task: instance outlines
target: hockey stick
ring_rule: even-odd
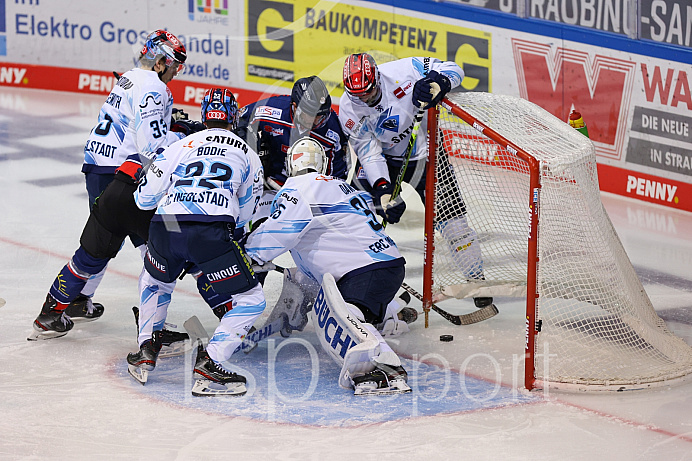
[[[398,174],[391,196],[387,202],[392,202],[400,195],[402,187],[403,179],[409,163],[417,137],[417,133],[420,128],[425,111],[422,107],[414,116],[414,123],[408,145],[404,156],[404,160]],[[386,228],[387,220],[383,219],[383,228]]]
[[[455,315],[450,313],[440,308],[436,304],[431,304],[432,309],[448,321],[456,325],[468,325],[480,322],[491,318],[499,313],[497,308],[493,303],[469,314]],[[422,302],[424,297],[414,289],[404,282],[401,286],[402,288]]]

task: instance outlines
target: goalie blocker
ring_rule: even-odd
[[[321,346],[342,367],[339,377],[339,385],[346,389],[354,389],[355,395],[378,395],[410,392],[411,388],[407,385],[407,375],[398,356],[385,341],[374,326],[365,322],[361,311],[355,306],[345,302],[338,289],[333,275],[326,273],[310,314]]]

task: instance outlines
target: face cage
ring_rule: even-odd
[[[318,114],[314,116],[307,112],[303,110],[300,106],[296,106],[295,103],[292,103],[294,107],[293,116],[294,122],[304,128],[313,130],[321,128],[326,122],[330,114]]]
[[[303,171],[309,168],[315,170],[321,174],[325,174],[327,167],[327,159],[322,155],[322,163],[319,169],[316,161],[318,154],[311,152],[293,152],[286,157],[286,169],[290,176],[296,176],[301,171]],[[310,159],[306,162],[300,162],[296,163],[292,160],[297,155],[299,159],[303,157],[306,159]]]
[[[176,72],[177,73],[181,73],[183,70],[185,66],[184,64],[168,56],[164,56],[165,58],[165,63],[166,69],[173,67]]]

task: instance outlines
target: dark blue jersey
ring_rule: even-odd
[[[285,162],[286,154],[290,146],[297,140],[308,135],[306,131],[301,131],[293,122],[291,111],[291,97],[287,95],[280,95],[267,98],[248,105],[241,109],[241,114],[236,133],[261,155],[261,151],[268,151],[268,157],[263,158],[264,172],[265,178],[272,178],[282,186],[286,179]],[[320,127],[313,127],[309,134],[310,137],[320,142],[324,148],[328,161],[327,175],[345,179],[347,175],[347,165],[346,156],[348,139],[342,129],[336,113],[332,110],[326,121]]]

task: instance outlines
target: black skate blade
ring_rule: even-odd
[[[67,335],[68,332],[58,332],[51,330],[46,331],[42,330],[34,330],[27,338],[28,341],[33,341],[46,340],[58,338]]]
[[[377,389],[368,387],[363,387],[357,386],[354,391],[354,395],[359,396],[379,396],[399,394],[409,393],[413,391],[407,383],[403,382],[392,382],[388,388],[381,388]]]
[[[145,385],[148,379],[148,371],[134,365],[128,364],[128,373],[136,380],[141,384]]]
[[[241,396],[247,393],[247,389],[245,383],[231,383],[223,384],[205,379],[197,379],[192,389],[192,395],[200,397],[213,396],[223,396],[227,395],[232,396]]]

